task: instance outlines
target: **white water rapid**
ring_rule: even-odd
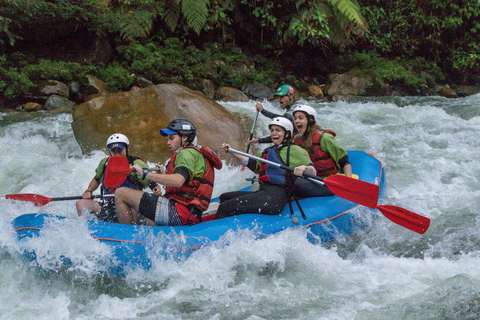
[[[436,97],[376,98],[330,103],[307,102],[317,110],[319,124],[337,132],[337,140],[348,150],[360,149],[374,154],[385,165],[387,184],[385,203],[400,206],[430,218],[432,226],[422,236],[391,222],[379,213],[367,227],[348,237],[340,237],[333,243],[315,245],[307,242],[307,230],[290,230],[256,241],[250,232],[233,232],[227,236],[228,246],[221,242],[198,251],[184,261],[157,261],[151,270],[129,272],[125,278],[103,276],[95,266],[109,257],[107,249],[89,236],[84,218],[77,217],[73,200],[53,202],[41,208],[28,203],[5,200],[4,195],[14,193],[35,193],[51,197],[81,195],[93,176],[95,168],[104,155],[102,150],[83,156],[74,138],[69,114],[22,114],[23,121],[13,114],[0,113],[0,301],[0,319],[243,319],[480,319],[480,95],[459,99],[448,99]],[[45,237],[36,240],[40,248],[58,255],[66,254],[76,262],[75,268],[55,270],[55,261],[39,260],[44,269],[33,268],[23,259],[21,247],[10,223],[16,216],[34,212],[43,212],[67,216],[62,226],[50,226]],[[249,173],[231,165],[217,173],[215,195],[245,186]],[[253,119],[255,115],[254,101],[224,104],[231,111]],[[267,135],[267,119],[261,115],[257,124],[257,135]],[[68,233],[67,241],[59,243],[55,240],[59,233]],[[276,105],[265,102],[265,108],[281,113]],[[217,134],[201,131],[198,135]],[[242,150],[246,146],[232,146]]]

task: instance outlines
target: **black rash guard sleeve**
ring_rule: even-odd
[[[348,155],[345,156],[340,159],[339,159],[338,163],[340,166],[342,170],[343,170],[343,169],[346,165],[350,164],[348,157]]]
[[[272,143],[272,140],[270,136],[266,136],[268,137],[259,138],[258,143]]]
[[[184,177],[186,182],[190,180],[190,173],[189,171],[186,167],[182,166],[181,166],[174,169],[174,173],[177,173],[183,176]]]
[[[253,159],[250,158],[248,162],[247,167],[248,168],[252,171],[255,171],[257,165],[257,161]]]
[[[264,109],[261,111],[262,115],[263,115],[269,118],[273,119],[273,118],[282,116],[283,115],[273,113],[273,112],[268,111]]]
[[[286,111],[283,115],[274,113],[263,109],[261,113],[265,116],[272,119],[276,117],[284,117],[291,121],[293,125],[294,122],[294,119],[292,114],[288,111]]]

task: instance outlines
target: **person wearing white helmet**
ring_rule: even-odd
[[[294,137],[294,143],[307,150],[314,165],[318,176],[321,177],[327,177],[334,174],[343,173],[348,177],[352,177],[352,171],[347,152],[335,139],[336,134],[331,130],[321,128],[316,122],[317,113],[311,106],[305,105],[300,105],[293,108],[294,123],[299,133]],[[311,188],[296,188],[305,190],[303,196],[326,196],[333,195],[326,186],[321,187],[306,180],[305,185],[310,185]]]
[[[117,222],[115,206],[113,198],[105,199],[100,203],[92,199],[92,194],[97,188],[101,186],[101,194],[113,194],[116,188],[108,188],[103,185],[106,169],[109,157],[102,159],[96,169],[95,174],[89,185],[83,194],[83,198],[76,203],[77,212],[80,216],[86,213],[90,213],[96,215],[98,219],[102,221]],[[106,144],[111,156],[125,156],[131,165],[137,164],[147,169],[147,166],[143,160],[137,157],[128,154],[130,144],[128,138],[124,135],[120,133],[115,133],[108,137]],[[160,192],[159,186],[147,179],[142,179],[142,175],[131,172],[121,186],[142,190],[148,186],[155,192]]]
[[[232,152],[234,157],[244,165],[259,175],[259,180],[260,186],[259,190],[254,192],[246,191],[231,192],[220,195],[220,205],[217,211],[216,219],[224,218],[230,216],[248,213],[256,213],[272,215],[280,213],[280,212],[288,202],[293,191],[292,189],[297,177],[302,176],[304,172],[315,175],[315,170],[308,154],[304,149],[292,143],[291,140],[294,128],[290,120],[283,117],[276,117],[269,123],[270,136],[274,145],[257,154],[257,156],[289,167],[294,169],[294,173],[290,174],[282,169]],[[223,151],[227,153],[231,145],[224,143],[222,146]]]

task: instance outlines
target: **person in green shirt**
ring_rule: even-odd
[[[196,128],[189,120],[177,119],[170,122],[166,129],[161,129],[160,134],[168,138],[167,145],[173,154],[165,168],[157,164],[158,173],[151,172],[136,163],[132,167],[133,171],[142,174],[142,178],[147,178],[165,186],[165,193],[162,197],[158,194],[152,195],[141,191],[123,187],[116,190],[115,195],[115,202],[117,209],[117,217],[120,223],[129,224],[138,224],[143,215],[148,225],[167,225],[171,226],[192,225],[202,221],[202,213],[208,208],[212,194],[215,176],[214,169],[219,169],[223,166],[220,158],[208,147],[196,147],[193,143],[196,136]]]
[[[92,199],[92,194],[97,188],[101,186],[101,195],[113,194],[116,188],[108,188],[103,185],[107,165],[109,157],[101,160],[95,171],[95,175],[89,184],[83,195],[83,199],[77,201],[76,206],[77,212],[80,216],[86,213],[94,214],[100,221],[117,222],[114,199],[112,198],[104,198],[100,203]],[[143,160],[137,157],[128,155],[130,145],[129,140],[125,135],[119,133],[115,133],[108,138],[106,144],[111,156],[125,156],[131,165],[136,164],[144,168],[148,168]],[[148,186],[155,192],[160,192],[159,186],[147,179],[143,179],[139,174],[132,173],[127,176],[125,181],[119,186],[123,187],[127,187],[139,190],[142,190]]]
[[[307,150],[314,165],[318,176],[321,177],[327,177],[334,174],[343,173],[348,177],[352,177],[352,169],[349,161],[347,152],[335,139],[336,134],[331,130],[321,128],[316,122],[317,113],[311,106],[305,105],[299,105],[294,108],[292,112],[295,126],[298,132],[294,139],[294,143]],[[300,197],[327,196],[334,195],[325,185],[321,186],[310,181],[299,181],[296,186],[296,195]]]
[[[249,213],[256,213],[272,215],[277,214],[283,209],[290,199],[293,191],[293,187],[298,177],[302,176],[304,172],[315,175],[316,173],[311,160],[306,150],[290,142],[293,130],[293,125],[290,120],[284,117],[276,117],[269,123],[270,136],[274,145],[261,152],[257,156],[289,167],[294,169],[293,174],[286,172],[282,169],[238,154],[233,154],[234,157],[251,170],[259,175],[260,188],[257,192],[243,191],[230,192],[220,195],[220,203],[216,215],[216,219],[224,218],[230,216]],[[221,148],[228,153],[229,145],[224,143]]]

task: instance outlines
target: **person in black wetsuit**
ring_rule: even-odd
[[[260,102],[257,102],[255,106],[258,111],[263,115],[271,119],[282,116],[290,120],[293,125],[294,121],[292,113],[292,108],[296,102],[296,97],[294,88],[288,84],[284,84],[278,88],[274,96],[277,96],[281,108],[285,110],[285,112],[283,115],[274,113],[269,111],[265,110],[263,106]],[[253,138],[247,142],[250,144],[255,143],[272,143],[271,136],[260,138]],[[296,133],[295,127],[293,135]]]
[[[109,157],[101,160],[95,172],[95,176],[91,181],[83,194],[83,199],[76,202],[77,213],[80,216],[86,213],[93,213],[100,221],[117,222],[116,213],[115,202],[114,198],[106,198],[99,202],[92,199],[92,192],[101,186],[101,194],[113,194],[116,188],[108,188],[103,185],[105,176],[106,168]],[[106,145],[109,150],[111,156],[126,156],[130,164],[140,164],[144,168],[148,168],[143,160],[135,156],[130,156],[128,153],[130,145],[129,140],[126,136],[120,133],[115,133],[108,138]],[[161,190],[157,183],[153,182],[148,179],[144,179],[141,175],[131,172],[120,186],[124,186],[135,189],[142,190],[148,186],[155,192],[160,193]]]
[[[256,156],[290,167],[294,169],[294,174],[287,174],[283,169],[234,153],[233,156],[252,171],[259,174],[259,180],[260,186],[259,190],[255,192],[247,191],[240,191],[225,193],[220,196],[220,205],[217,210],[216,219],[224,218],[230,216],[249,213],[255,213],[273,215],[279,213],[289,201],[291,194],[291,189],[297,176],[301,176],[305,172],[312,174],[316,173],[307,151],[304,149],[290,142],[293,130],[293,126],[289,119],[282,117],[278,117],[273,119],[269,125],[270,133],[274,146],[267,148]],[[221,148],[227,153],[230,146],[224,143]]]

